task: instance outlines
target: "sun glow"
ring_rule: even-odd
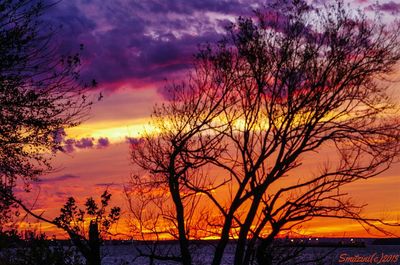
[[[89,137],[98,138],[106,137],[113,143],[125,142],[127,137],[132,138],[140,138],[145,132],[150,134],[158,132],[154,125],[151,124],[149,118],[142,118],[144,119],[124,120],[118,120],[117,122],[111,121],[92,123],[87,123],[83,125],[73,128],[68,129],[66,133],[68,137],[77,138]]]

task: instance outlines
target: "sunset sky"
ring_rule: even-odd
[[[167,99],[168,95],[163,88],[167,82],[184,79],[198,45],[219,40],[224,32],[224,27],[241,15],[251,15],[252,10],[260,6],[265,1],[223,0],[151,0],[147,1],[133,0],[115,0],[111,1],[93,0],[64,0],[47,11],[44,18],[47,22],[56,27],[61,26],[56,36],[56,40],[62,51],[71,52],[78,50],[80,44],[84,44],[82,71],[82,79],[87,80],[95,79],[100,84],[93,94],[97,95],[101,92],[104,97],[100,101],[95,103],[87,120],[77,127],[66,131],[64,152],[57,155],[53,162],[55,169],[53,173],[43,176],[40,182],[32,186],[32,191],[26,199],[29,205],[33,205],[37,212],[53,218],[69,196],[75,196],[81,203],[85,197],[91,196],[98,197],[107,186],[114,195],[113,202],[124,207],[126,203],[123,197],[123,186],[135,170],[130,161],[129,146],[130,139],[138,138],[149,120],[153,105]],[[398,221],[400,217],[400,164],[396,164],[390,170],[371,180],[352,184],[348,189],[355,201],[361,204],[369,203],[364,212],[369,216]],[[315,220],[305,229],[306,233],[318,236],[366,236],[361,227],[353,223],[339,222],[333,220]],[[400,1],[381,1],[381,5],[376,5],[374,0],[352,0],[351,7],[366,10],[373,8],[381,9],[384,19],[390,20],[393,16],[400,15]],[[44,224],[41,228],[45,231],[55,232],[54,228]],[[317,0],[318,4],[325,1]],[[400,87],[399,83],[393,87]]]

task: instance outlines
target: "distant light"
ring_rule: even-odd
[[[317,241],[320,239],[316,238],[316,242]]]
[[[309,238],[309,242],[310,241],[313,239]]]
[[[294,242],[293,238],[292,240],[291,238],[291,242]]]

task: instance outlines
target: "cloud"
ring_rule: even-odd
[[[113,186],[115,186],[120,187],[124,185],[122,184],[120,184],[112,182],[108,182],[106,183],[99,183],[95,184],[96,187],[100,187],[107,188]]]
[[[192,55],[196,53],[198,44],[206,42],[213,42],[221,38],[221,33],[228,20],[232,20],[240,14],[250,14],[252,8],[263,1],[253,1],[244,3],[238,0],[225,1],[203,0],[184,1],[180,0],[171,0],[167,2],[154,1],[130,1],[126,0],[106,1],[94,0],[90,1],[76,0],[62,1],[49,11],[45,19],[53,25],[63,25],[57,37],[63,52],[76,50],[80,44],[84,44],[82,76],[84,80],[96,79],[102,88],[112,90],[123,81],[132,83],[140,86],[144,83],[155,83],[171,76],[176,76],[191,65]]]
[[[95,138],[91,137],[85,137],[83,138],[77,139],[73,139],[71,138],[63,140],[62,150],[66,153],[71,153],[75,151],[77,149],[86,149],[101,148],[105,148],[109,146],[110,142],[108,138],[106,137],[101,137],[96,140]]]
[[[106,138],[99,138],[97,141],[97,147],[100,148],[108,147],[110,143],[108,139],[109,138],[104,137]]]
[[[66,135],[66,133],[64,129],[65,128],[61,128],[53,132],[53,139],[55,144],[57,144],[57,145],[62,143]]]
[[[64,25],[56,36],[63,52],[78,50],[80,44],[84,44],[85,48],[83,52],[83,65],[81,75],[84,81],[97,80],[101,89],[107,91],[112,91],[122,87],[141,88],[146,87],[150,84],[159,87],[164,79],[180,80],[185,72],[190,69],[193,56],[197,51],[198,44],[209,42],[213,43],[221,38],[224,33],[224,27],[241,15],[248,16],[253,14],[252,10],[262,7],[266,2],[262,0],[243,1],[239,0],[179,0],[159,1],[155,0],[143,1],[119,0],[112,1],[90,0],[61,1],[47,12],[45,19],[52,25]],[[390,12],[399,12],[400,4],[391,1],[383,4],[376,5],[380,10]],[[322,3],[327,0],[315,0],[314,4]],[[280,5],[284,5],[285,1],[280,1]],[[355,3],[363,0],[352,0]],[[279,5],[276,10],[281,10]]]
[[[144,141],[143,140],[139,138],[129,137],[124,138],[126,139],[126,143],[130,144],[135,146],[140,144]]]
[[[94,138],[81,138],[80,140],[76,140],[75,143],[75,147],[82,149],[92,148],[94,145]]]
[[[49,183],[62,182],[68,180],[75,179],[79,179],[80,177],[75,175],[69,174],[66,174],[62,175],[50,178],[42,178],[37,182],[40,183]]]
[[[71,153],[75,150],[74,148],[75,140],[73,139],[68,139],[64,141],[64,146],[63,144],[62,150],[66,153]]]
[[[374,4],[368,7],[370,8],[367,9],[376,10],[389,13],[395,15],[400,13],[400,3],[396,3],[393,1],[391,1],[386,3],[380,4]]]

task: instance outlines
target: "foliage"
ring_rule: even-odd
[[[52,5],[47,2],[40,0],[8,0],[0,2],[0,174],[1,212],[6,214],[10,207],[10,202],[9,198],[13,196],[13,189],[18,177],[25,184],[24,188],[29,191],[29,183],[36,180],[39,175],[51,169],[50,160],[55,151],[61,150],[61,140],[64,134],[64,129],[79,124],[88,112],[91,103],[85,95],[86,86],[80,82],[79,73],[80,59],[78,53],[73,55],[64,55],[58,54],[58,48],[53,40],[54,30],[45,25],[41,20],[41,16]]]
[[[86,200],[85,205],[85,210],[79,209],[74,198],[70,197],[61,210],[61,214],[52,221],[42,218],[41,220],[54,224],[68,233],[69,236],[73,243],[85,258],[88,265],[101,265],[100,247],[104,236],[110,233],[111,226],[119,220],[121,211],[120,207],[113,207],[107,212],[111,195],[106,189],[101,196],[101,202],[99,204],[91,197]]]
[[[19,244],[21,240],[20,235],[17,229],[10,229],[8,230],[0,230],[0,249],[1,249],[14,246]]]
[[[121,211],[120,207],[112,207],[107,213],[107,207],[109,206],[109,202],[111,198],[111,194],[105,190],[101,196],[101,200],[100,205],[91,197],[86,200],[85,205],[85,210],[79,209],[74,198],[70,197],[65,204],[61,210],[61,214],[53,220],[59,227],[76,234],[86,237],[88,232],[86,228],[86,224],[92,221],[100,225],[99,230],[102,237],[110,230],[111,226],[119,220]]]
[[[21,240],[17,247],[10,249],[3,250],[0,254],[0,265],[42,265],[44,264],[49,265],[84,265],[81,256],[77,253],[73,247],[61,245],[60,243],[48,240],[44,234],[38,234],[31,232],[24,241]]]

